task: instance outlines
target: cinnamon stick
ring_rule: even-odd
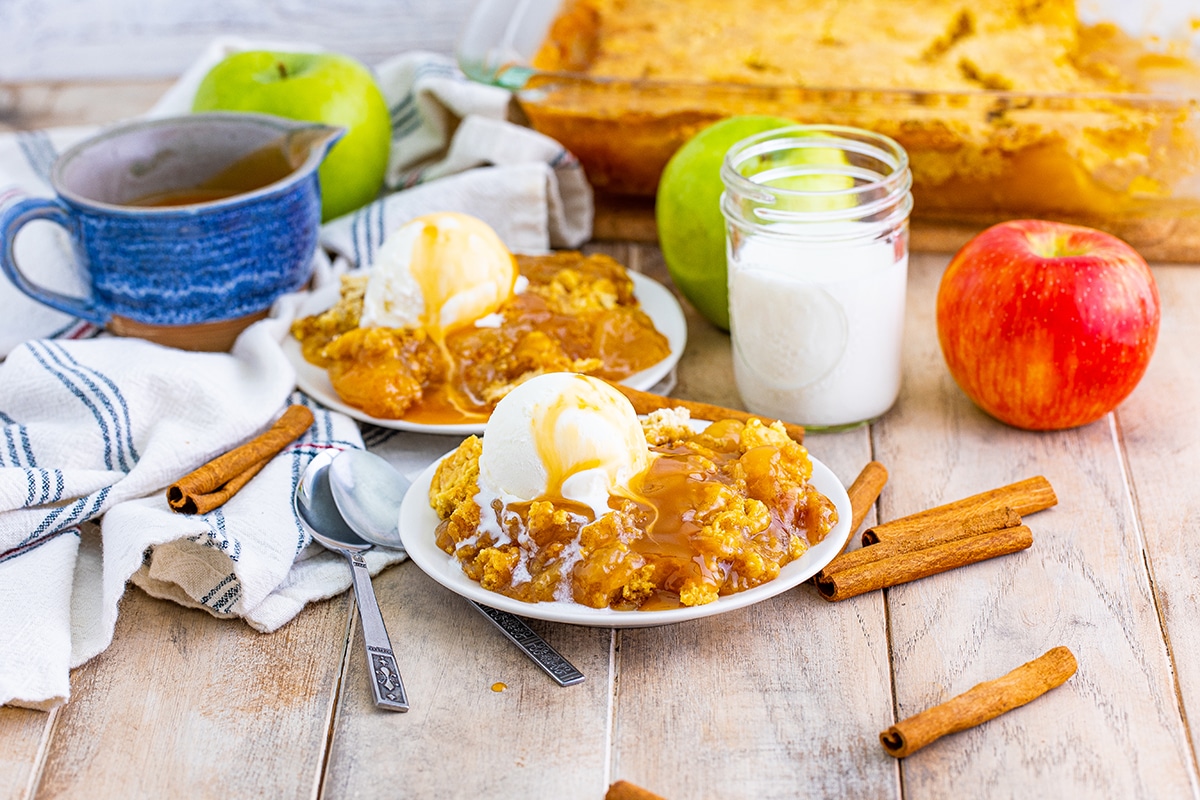
[[[1008,508],[961,520],[938,524],[902,537],[884,542],[866,545],[857,550],[838,555],[816,575],[818,579],[834,573],[886,558],[932,547],[956,540],[1017,526],[1021,524],[1021,517]]]
[[[605,795],[605,800],[666,800],[663,797],[624,780],[620,780],[611,784]]]
[[[1057,503],[1055,492],[1045,477],[1038,476],[874,526],[863,533],[862,540],[864,544],[887,541],[938,524],[994,511],[1008,507],[1022,516],[1053,506]]]
[[[206,513],[226,502],[243,487],[282,449],[301,435],[312,425],[314,418],[311,411],[305,406],[293,405],[287,408],[271,427],[254,439],[208,462],[170,486],[167,491],[167,501],[172,510],[180,513],[195,514]]]
[[[825,571],[813,579],[819,595],[831,602],[846,599],[874,590],[906,583],[956,568],[1026,549],[1032,545],[1032,535],[1028,526],[1021,525],[958,539],[938,545],[895,554],[832,572]],[[864,549],[872,551],[884,545],[874,545]],[[857,553],[850,553],[840,558],[846,558]]]
[[[873,505],[876,501],[888,479],[888,473],[883,464],[877,461],[869,461],[847,490],[852,511],[851,528],[851,536],[858,530]]]
[[[713,421],[723,419],[733,419],[745,422],[756,419],[766,425],[773,424],[774,419],[737,410],[700,402],[664,396],[642,391],[618,383],[610,382],[614,387],[629,399],[637,414],[648,414],[658,409],[680,407],[688,410],[694,419]],[[802,426],[780,420],[790,438],[799,443],[803,442],[804,430]]]
[[[967,513],[960,517],[948,519],[935,518],[926,526],[913,528],[901,535],[890,536],[886,541],[881,541],[877,536],[874,528],[865,531],[862,538],[863,550],[873,549],[869,546],[903,542],[908,542],[913,545],[910,549],[917,549],[922,546],[930,546],[955,539],[1021,524],[1021,516],[1011,508],[1006,506],[1000,509],[988,510],[973,514]]]
[[[1077,664],[1075,657],[1067,647],[1059,646],[999,678],[979,684],[950,700],[897,723],[880,734],[880,741],[887,753],[897,758],[905,757],[945,735],[961,731],[981,724],[1013,709],[1026,704],[1062,684],[1076,672]]]

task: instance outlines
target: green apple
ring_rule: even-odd
[[[391,142],[390,114],[386,102],[370,71],[357,60],[340,54],[248,51],[232,54],[213,67],[199,85],[193,101],[193,111],[240,111],[265,113],[288,118],[344,127],[347,133],[335,144],[319,169],[322,198],[322,218],[326,221],[350,212],[376,199],[384,182]]]
[[[719,173],[726,154],[733,145],[753,135],[798,124],[793,120],[771,116],[734,116],[715,123],[698,132],[673,155],[664,169],[657,192],[655,209],[659,242],[668,271],[678,289],[706,319],[725,331],[729,326],[725,225],[719,201],[724,187]],[[836,148],[813,147],[793,150],[782,156],[762,156],[777,162],[748,165],[751,174],[770,168],[800,164],[845,164],[844,154]],[[769,181],[770,186],[783,189],[830,192],[853,185],[852,178],[819,173],[813,174],[791,174]],[[806,196],[783,196],[779,207],[785,210],[804,211],[841,206],[854,201],[847,198],[814,198]]]

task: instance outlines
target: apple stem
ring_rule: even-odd
[[[280,60],[277,64],[277,68],[281,79],[285,79],[288,75],[286,65]]]

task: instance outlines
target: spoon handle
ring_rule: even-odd
[[[403,712],[409,709],[407,697],[385,625],[374,594],[369,571],[361,553],[344,551],[351,564],[355,597],[359,612],[375,704],[379,708]]]
[[[523,651],[544,671],[561,686],[568,686],[582,682],[585,676],[574,666],[528,626],[521,618],[508,612],[470,601],[489,620],[511,641]]]

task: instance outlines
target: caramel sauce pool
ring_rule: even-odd
[[[408,422],[427,425],[450,425],[476,423],[486,423],[491,411],[486,410],[472,411],[461,406],[461,400],[453,395],[448,385],[442,384],[427,390],[422,399],[402,418]]]

